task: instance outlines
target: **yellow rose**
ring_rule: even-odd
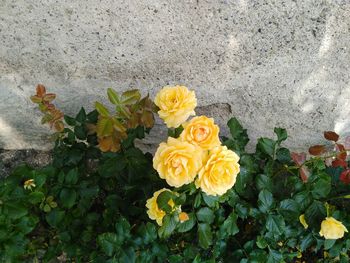
[[[237,154],[230,150],[228,150],[226,146],[218,146],[211,150],[209,153],[208,159],[206,163],[199,172],[198,177],[195,183],[197,188],[201,188],[206,194],[215,196],[224,194],[228,190],[235,184],[237,175],[240,171],[240,167],[238,163],[239,157]]]
[[[168,86],[159,91],[155,98],[154,102],[159,108],[158,115],[163,119],[169,129],[172,127],[176,128],[186,121],[190,115],[196,115],[194,110],[197,104],[197,102],[194,91],[190,91],[184,86],[180,86],[176,85],[178,86],[172,87]]]
[[[146,206],[148,209],[147,213],[150,219],[155,220],[160,227],[162,224],[162,220],[163,218],[166,214],[166,212],[162,210],[158,207],[157,200],[158,196],[164,191],[170,191],[169,189],[163,188],[163,189],[156,191],[151,198],[147,200],[146,205]],[[169,205],[173,207],[175,205],[172,199],[170,200],[169,201]]]
[[[325,239],[338,239],[343,237],[344,236],[344,232],[348,232],[347,228],[341,222],[337,220],[332,217],[326,217],[326,219],[322,221],[321,225],[321,229],[319,233],[321,235],[319,236],[324,236]]]
[[[200,117],[195,117],[190,121],[183,124],[184,129],[180,136],[181,140],[200,146],[203,150],[209,150],[217,146],[221,145],[219,137],[219,127],[214,124],[214,118],[209,118],[205,116],[198,116]]]
[[[169,137],[167,143],[161,143],[158,148],[153,159],[153,167],[158,171],[160,178],[165,179],[167,183],[171,186],[175,187],[179,187],[183,185],[191,183],[194,179],[202,165],[202,158],[203,154],[202,150],[197,146],[191,144],[187,142],[183,142],[175,138]]]

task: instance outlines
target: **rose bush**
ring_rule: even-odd
[[[38,169],[23,165],[14,170],[10,176],[0,180],[0,262],[194,262],[272,262],[349,262],[350,242],[347,231],[350,225],[350,197],[349,178],[350,170],[347,155],[350,148],[350,137],[342,141],[336,133],[328,131],[323,134],[328,143],[310,147],[309,154],[291,152],[282,145],[287,138],[286,130],[275,127],[276,138],[259,138],[254,152],[247,152],[245,148],[249,140],[246,132],[235,117],[228,121],[229,137],[219,136],[219,128],[211,116],[199,116],[188,119],[195,111],[196,99],[194,92],[182,86],[163,88],[157,95],[154,103],[148,96],[142,97],[136,89],[119,94],[112,89],[108,89],[107,94],[114,110],[96,101],[95,110],[88,113],[82,108],[76,116],[64,115],[53,103],[56,94],[48,93],[43,85],[38,85],[36,95],[30,97],[43,113],[42,123],[48,123],[55,132],[53,136],[55,143],[52,164]],[[159,114],[169,128],[169,138],[160,144],[154,156],[137,148],[134,141],[145,137],[153,126],[155,113]]]

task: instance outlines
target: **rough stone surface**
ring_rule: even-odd
[[[233,115],[239,118],[248,130],[253,145],[259,136],[272,136],[273,126],[287,127],[290,137],[286,145],[299,149],[322,140],[322,130],[335,130],[343,134],[350,133],[350,45],[350,0],[286,0],[276,1],[230,0],[206,1],[202,0],[176,1],[146,0],[62,1],[46,0],[0,0],[0,148],[11,149],[48,149],[51,144],[48,140],[49,130],[40,125],[40,114],[28,99],[37,83],[45,84],[49,90],[58,94],[56,105],[68,114],[76,113],[82,105],[90,110],[94,100],[106,101],[105,91],[109,86],[120,90],[135,87],[152,96],[163,86],[169,84],[183,84],[195,90],[202,110],[224,123]],[[165,134],[158,126],[146,142],[152,148]]]
[[[13,170],[15,168],[19,165],[25,163],[33,167],[41,167],[49,164],[51,160],[51,156],[50,152],[44,151],[36,151],[38,150],[0,150],[0,178],[8,176]]]

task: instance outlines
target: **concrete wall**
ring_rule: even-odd
[[[271,136],[274,126],[286,127],[291,137],[286,144],[296,149],[305,148],[310,144],[322,141],[322,131],[334,129],[342,134],[350,133],[350,0],[271,0],[267,1],[259,0],[167,0],[82,0],[78,1],[66,0],[0,0],[0,148],[11,149],[35,148],[46,149],[51,145],[47,140],[48,130],[40,124],[40,114],[28,98],[33,93],[37,82],[46,85],[49,90],[58,94],[56,105],[68,114],[76,113],[82,105],[90,109],[95,100],[106,101],[106,88],[111,87],[122,90],[132,87],[141,88],[144,94],[148,92],[153,96],[165,84],[183,84],[195,90],[201,106],[200,111],[217,118],[222,126],[232,115],[237,116],[248,130],[253,142],[260,136]],[[160,125],[148,140],[151,147],[161,139],[153,137],[159,130]]]

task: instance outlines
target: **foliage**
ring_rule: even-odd
[[[322,220],[331,216],[342,222],[346,227],[350,227],[349,204],[349,169],[347,159],[348,142],[340,143],[337,134],[330,132],[324,133],[329,144],[310,148],[311,159],[306,160],[306,154],[292,153],[282,145],[287,138],[287,130],[275,128],[276,139],[262,138],[258,140],[255,152],[249,153],[245,149],[249,139],[246,131],[235,117],[228,121],[231,136],[222,138],[222,143],[240,155],[240,172],[234,187],[221,196],[206,195],[192,183],[163,192],[157,198],[158,207],[165,212],[161,227],[148,218],[145,205],[154,192],[167,186],[154,169],[151,153],[144,153],[134,145],[134,141],[145,137],[153,125],[153,104],[147,96],[143,101],[137,91],[126,92],[119,96],[111,88],[108,92],[109,99],[116,107],[116,113],[111,115],[105,106],[96,102],[96,110],[87,113],[83,107],[75,117],[64,115],[64,127],[57,138],[53,152],[53,163],[40,169],[34,169],[26,165],[21,166],[14,170],[10,176],[0,181],[0,262],[194,262],[349,262],[350,241],[346,237],[335,240],[326,239],[319,234]],[[106,131],[113,131],[119,146],[114,151],[101,149],[100,139],[110,135]],[[182,130],[170,131],[173,137],[178,137]],[[305,217],[306,229],[300,221],[301,214]]]

